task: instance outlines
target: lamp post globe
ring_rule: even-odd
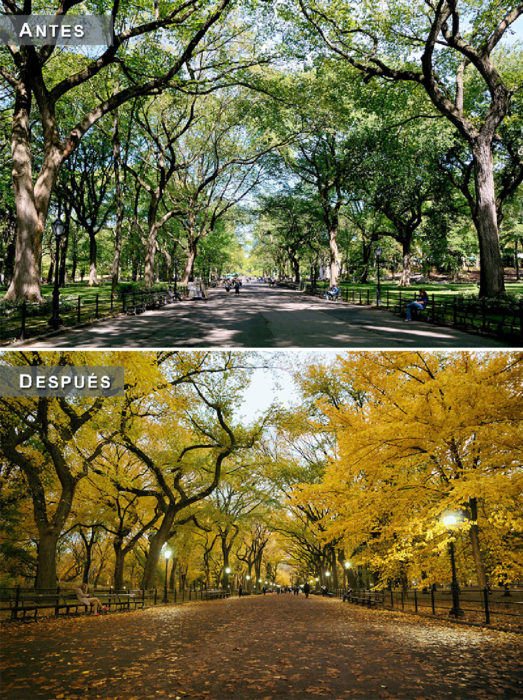
[[[56,242],[55,255],[55,268],[54,283],[52,303],[52,315],[49,321],[49,325],[56,330],[62,325],[62,321],[59,315],[59,280],[60,258],[60,242],[65,230],[65,225],[58,216],[51,224],[52,232]]]
[[[456,618],[464,616],[464,611],[460,608],[459,597],[460,589],[457,578],[455,558],[455,548],[453,534],[454,529],[460,520],[459,516],[453,513],[449,513],[442,518],[442,522],[449,531],[453,538],[449,542],[449,553],[451,562],[452,580],[451,584],[452,602],[452,608],[448,614]]]

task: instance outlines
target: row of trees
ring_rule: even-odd
[[[347,574],[353,583],[429,583],[448,580],[448,563],[442,555],[451,537],[456,539],[459,577],[482,585],[521,580],[522,563],[517,544],[521,534],[521,353],[346,353],[327,363],[287,358],[299,396],[294,405],[269,405],[255,422],[243,419],[245,390],[254,370],[282,368],[282,357],[227,353],[109,353],[38,353],[5,355],[3,365],[117,364],[125,367],[126,396],[109,398],[5,398],[0,400],[0,431],[3,581],[30,581],[43,588],[78,579],[117,586],[158,586],[165,574],[165,549],[171,549],[169,585],[232,585],[233,579],[251,587],[261,579],[283,584],[315,578],[331,587],[341,586]],[[447,530],[442,519],[451,512],[460,520],[453,533]]]
[[[0,205],[5,278],[11,277],[7,300],[38,300],[48,216],[55,216],[60,202],[67,225],[63,244],[69,257],[69,276],[76,276],[81,246],[88,245],[89,284],[97,284],[101,242],[116,286],[121,273],[152,286],[156,278],[172,279],[174,260],[184,261],[183,281],[197,272],[221,271],[237,233],[254,225],[255,251],[259,263],[281,270],[288,261],[296,278],[325,258],[332,282],[355,266],[365,280],[377,239],[385,239],[390,259],[400,254],[404,284],[408,284],[414,236],[433,265],[449,267],[449,260],[480,250],[482,295],[497,296],[505,291],[498,230],[517,247],[520,225],[516,195],[523,176],[521,150],[520,48],[503,44],[522,8],[493,2],[481,7],[468,0],[391,6],[387,14],[371,6],[354,7],[294,0],[279,2],[179,1],[164,6],[151,2],[140,9],[103,2],[85,8],[112,14],[116,26],[114,43],[95,57],[53,47],[4,47],[0,52],[0,76],[2,81]],[[14,1],[2,0],[6,14],[22,12]],[[73,10],[78,1],[56,6],[59,15]]]
[[[456,540],[460,578],[480,585],[521,580],[523,563],[516,543],[521,536],[521,458],[521,354],[413,353],[342,354],[335,363],[311,366],[301,382],[303,390],[310,398],[312,416],[306,434],[327,433],[335,446],[328,451],[327,464],[314,479],[304,479],[291,493],[292,508],[307,516],[309,533],[307,547],[316,542],[336,548],[355,570],[362,568],[373,575],[374,583],[410,585],[413,581],[425,584],[448,580],[449,566],[445,551],[451,538]],[[448,530],[442,520],[452,512],[459,521],[453,532]]]
[[[161,353],[157,354],[95,353],[46,353],[44,357],[34,353],[29,356],[18,354],[3,357],[3,364],[25,365],[60,364],[124,365],[126,386],[125,397],[88,399],[71,396],[67,398],[1,399],[2,506],[4,539],[3,557],[11,576],[34,580],[36,587],[54,587],[58,579],[110,580],[118,587],[131,580],[147,588],[154,584],[164,547],[169,544],[176,552],[178,573],[184,582],[190,564],[207,583],[222,578],[235,551],[250,572],[259,576],[269,532],[265,523],[268,497],[257,483],[259,474],[249,455],[264,426],[264,420],[246,427],[235,414],[253,362],[249,357],[232,353]]]

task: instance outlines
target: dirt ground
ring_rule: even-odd
[[[35,623],[6,623],[2,625],[2,698],[112,698],[139,699],[146,698],[263,699],[327,697],[332,698],[464,698],[523,697],[520,660],[520,636],[490,630],[465,627],[408,615],[360,608],[334,599],[274,594],[147,609],[133,612],[43,620]]]

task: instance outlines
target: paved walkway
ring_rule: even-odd
[[[333,599],[273,594],[265,596],[196,603],[125,613],[4,625],[2,649],[3,682],[0,697],[10,699],[59,698],[119,698],[139,700],[146,698],[269,700],[321,696],[329,698],[463,698],[522,697],[523,686],[518,675],[520,641],[515,635],[443,623],[417,617],[360,608]]]
[[[282,348],[298,347],[375,348],[394,347],[403,348],[508,347],[506,343],[453,329],[434,326],[423,322],[405,323],[401,318],[385,311],[315,298],[290,290],[259,285],[246,285],[238,296],[221,289],[210,290],[209,301],[185,301],[157,310],[148,311],[138,316],[128,316],[105,320],[86,327],[69,330],[39,341],[30,340],[14,345],[19,347],[52,348],[63,347],[128,348],[195,347],[239,347]]]

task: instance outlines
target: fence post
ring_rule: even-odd
[[[390,593],[391,605],[391,609],[395,608],[394,607],[394,604],[393,591],[391,587]]]
[[[157,601],[157,588],[155,588],[154,591],[154,604],[156,607]]]
[[[55,608],[55,616],[58,616],[59,614],[59,604],[60,588],[58,585],[56,589]]]
[[[482,326],[481,329],[484,332],[486,328],[486,302],[485,297],[482,297],[481,300]]]
[[[402,588],[401,593],[401,608],[403,612],[404,610],[404,592]]]
[[[95,318],[98,318],[99,316],[99,294],[96,294],[95,301]]]
[[[435,296],[433,292],[431,295],[431,319],[432,323],[435,323]]]
[[[403,307],[402,300],[402,292],[400,289],[399,294],[399,304],[398,313],[401,314],[402,312]]]
[[[175,582],[174,593],[174,601],[176,604],[177,600],[177,593],[176,584]]]
[[[434,590],[434,586],[431,586],[431,598],[432,614],[435,615],[435,603]]]
[[[125,313],[126,313],[126,304],[127,294],[124,292],[122,292],[122,312]]]
[[[490,613],[489,608],[488,589],[484,587],[483,592],[484,606],[485,616],[485,620],[486,624],[490,624]]]
[[[388,289],[387,288],[386,295],[386,305],[387,311],[389,308],[389,301],[390,293]]]
[[[145,607],[145,590],[143,587],[141,591],[142,609]]]
[[[414,597],[415,611],[417,614],[418,610],[418,604],[417,595],[417,591],[418,590],[414,589]]]
[[[189,601],[191,601],[191,589],[189,586]]]
[[[453,325],[456,326],[457,324],[457,302],[456,295],[454,295],[453,298]]]
[[[111,314],[113,311],[114,297],[113,293],[111,293],[110,302],[110,308]]]
[[[519,317],[520,333],[520,337],[523,336],[523,298],[519,298]]]
[[[367,290],[367,305],[370,305],[370,291],[368,287]]]
[[[359,291],[359,305],[362,305],[362,293],[360,288]]]

